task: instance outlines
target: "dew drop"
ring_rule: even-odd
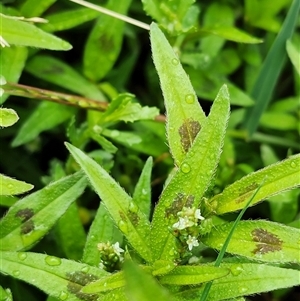
[[[18,254],[18,258],[21,260],[25,260],[27,258],[27,254],[23,252],[19,252]]]
[[[243,269],[241,266],[237,266],[235,267],[231,267],[230,269],[231,273],[235,276],[237,276],[242,273]]]
[[[248,291],[247,288],[243,287],[241,287],[240,289],[239,287],[239,292],[243,294],[244,294]]]
[[[297,165],[293,160],[290,164],[290,165],[292,168],[296,168],[297,166]]]
[[[68,298],[68,293],[64,291],[62,291],[59,296],[59,299],[64,301],[65,300]]]
[[[8,184],[8,188],[11,189],[14,187],[13,184]]]
[[[48,265],[53,266],[57,266],[61,264],[61,259],[57,257],[53,256],[46,256],[45,261]]]
[[[12,272],[13,276],[18,277],[20,275],[20,271],[19,270],[15,270]]]
[[[172,249],[169,251],[169,255],[172,256],[175,254],[174,249]]]
[[[127,223],[126,223],[123,221],[119,221],[118,226],[121,231],[125,234],[129,233],[128,232],[128,227]]]
[[[187,104],[193,104],[195,102],[195,98],[193,94],[188,94],[187,96],[186,94],[185,100]]]
[[[137,213],[139,208],[138,207],[135,203],[131,201],[129,204],[129,211],[134,212],[132,213]]]
[[[84,273],[88,273],[89,269],[89,267],[87,266],[84,267],[80,270]]]
[[[179,60],[175,58],[174,57],[171,61],[173,65],[177,66],[179,64]]]
[[[174,127],[169,127],[169,131],[172,132],[174,132]]]
[[[142,189],[142,193],[143,195],[147,195],[147,190],[146,189]]]
[[[190,165],[186,163],[183,163],[180,168],[180,170],[184,173],[189,173],[191,169]]]

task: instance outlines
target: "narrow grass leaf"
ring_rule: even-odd
[[[30,17],[34,17],[42,15],[49,7],[57,1],[58,0],[26,0],[22,5],[20,8],[21,14],[28,18]]]
[[[177,213],[181,210],[183,206],[198,208],[202,197],[209,185],[219,161],[226,129],[227,122],[229,115],[229,95],[226,86],[223,86],[218,94],[208,117],[201,130],[176,173],[163,191],[158,204],[155,208],[152,224],[151,239],[151,244],[153,247],[154,259],[168,260],[172,256],[176,257],[175,240],[175,236],[170,232],[169,227],[171,227],[170,221],[175,218],[178,218]]]
[[[250,206],[254,205],[268,197],[275,195],[284,191],[292,189],[300,185],[300,154],[292,156],[287,159],[272,165],[266,167],[258,171],[249,174],[241,179],[226,187],[222,193],[215,196],[210,202],[215,208],[217,214],[222,214],[238,210],[244,208],[245,205],[248,199],[259,186],[260,183],[265,179],[264,183],[260,190],[252,201]]]
[[[150,225],[147,219],[130,197],[108,173],[99,165],[80,150],[67,142],[66,145],[71,154],[87,175],[95,190],[100,197],[118,227],[136,251],[147,261],[151,261],[152,257],[149,246],[149,241],[145,241],[145,237],[149,236],[150,229]]]
[[[1,29],[1,35],[10,45],[25,46],[34,47],[53,50],[69,50],[73,47],[69,43],[59,38],[40,29],[34,25],[27,22],[14,19],[10,17],[6,17],[2,14],[0,15]]]
[[[166,128],[168,139],[168,144],[176,165],[179,166],[182,162],[187,152],[204,123],[206,118],[204,113],[199,103],[196,95],[188,77],[179,61],[179,59],[164,35],[156,24],[152,23],[150,27],[150,37],[152,50],[152,54],[155,66],[159,76],[167,113],[167,123]]]
[[[244,125],[250,136],[256,131],[261,116],[266,109],[269,103],[277,81],[286,59],[286,41],[291,37],[297,22],[300,10],[300,0],[294,0],[291,5],[288,13],[280,31],[277,36],[262,66],[253,88],[251,95],[256,102],[254,106],[248,109],[246,113]]]
[[[299,76],[300,76],[300,53],[299,48],[298,50],[296,46],[289,38],[286,43],[286,47],[287,53],[293,65]]]
[[[9,196],[21,194],[30,190],[33,189],[34,186],[23,181],[20,181],[6,176],[2,174],[0,174],[0,196]]]
[[[19,118],[17,113],[12,109],[2,108],[0,108],[0,127],[7,127],[11,126],[17,122]]]
[[[85,294],[80,291],[83,287],[89,283],[107,275],[106,271],[71,260],[63,259],[48,255],[29,252],[1,252],[1,264],[0,271],[5,274],[10,276],[16,279],[24,281],[36,287],[59,300],[77,301],[88,300],[96,300],[98,296]]]
[[[1,250],[10,251],[16,251],[28,249],[48,233],[55,223],[65,212],[72,202],[74,202],[82,193],[86,186],[86,180],[82,172],[79,172],[75,174],[64,178],[58,181],[54,182],[42,189],[20,200],[10,208],[8,212],[0,222],[1,231],[0,234],[0,246]]]
[[[299,253],[300,255],[300,248],[299,244],[300,240],[300,230],[277,223],[266,221],[240,221],[232,236],[226,251],[238,255],[245,256],[252,259],[267,262],[300,262]],[[232,226],[232,223],[227,223],[214,227],[212,230],[207,236],[201,239],[203,243],[217,250],[221,248]]]

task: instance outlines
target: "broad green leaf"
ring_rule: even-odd
[[[227,26],[214,26],[212,27],[204,27],[198,32],[201,33],[206,33],[218,36],[228,40],[240,43],[247,43],[251,44],[262,43],[262,40],[252,36],[243,31],[238,29],[238,28]]]
[[[263,185],[251,203],[252,206],[268,197],[296,187],[300,185],[300,154],[289,157],[288,159],[287,159],[259,170],[246,176],[232,184],[226,187],[222,193],[217,195],[210,200],[210,202],[215,209],[217,214],[223,214],[229,212],[238,210],[243,208],[248,199],[263,180],[265,180]]]
[[[112,219],[110,218],[109,213],[103,204],[98,208],[98,210],[91,226],[90,227],[86,242],[83,253],[82,261],[90,265],[95,266],[99,266],[100,260],[99,251],[96,247],[98,243],[103,242],[109,242],[114,243],[118,241],[121,245],[122,238],[121,234],[115,225]]]
[[[228,263],[220,265],[224,268],[230,269],[231,273],[225,277],[214,280],[210,291],[208,301],[214,301],[223,300],[248,295],[257,294],[263,292],[300,285],[300,271],[296,270],[277,267],[260,264],[247,263],[235,264]],[[185,291],[176,294],[176,298],[182,298],[179,300],[194,301],[199,301],[203,291],[204,287],[197,287],[195,288],[190,288]]]
[[[102,14],[98,19],[89,35],[87,42],[84,48],[83,64],[84,66],[84,74],[90,79],[94,81],[99,81],[111,70],[119,55],[122,46],[124,22],[110,16]],[[108,0],[107,8],[122,14],[126,14],[126,13],[132,0],[125,0],[121,1],[117,0]]]
[[[18,82],[19,79],[23,70],[27,57],[27,55],[28,51],[26,47],[7,47],[5,48],[1,48],[0,51],[0,59],[1,65],[0,76],[3,76],[7,82],[11,82],[14,83]],[[0,104],[4,103],[6,99],[7,99],[9,95],[7,94],[3,94],[5,95],[0,96]]]
[[[19,118],[17,114],[13,109],[1,108],[0,109],[0,127],[7,127],[11,126],[17,122]]]
[[[64,178],[58,181],[54,182],[42,189],[20,200],[10,208],[8,212],[0,222],[1,231],[0,236],[0,248],[5,251],[12,250],[24,250],[29,248],[38,241],[46,234],[48,233],[55,223],[65,212],[72,202],[74,202],[82,193],[86,185],[86,180],[82,172],[80,172]]]
[[[286,43],[286,47],[287,53],[293,65],[299,76],[300,76],[300,53],[299,49],[297,49],[296,45],[294,45],[292,41],[289,38]]]
[[[144,11],[154,19],[171,34],[177,34],[190,29],[194,22],[187,21],[191,16],[193,21],[194,19],[193,14],[195,13],[194,9],[193,10],[192,5],[196,0],[181,0],[169,1],[147,0],[142,0]]]
[[[154,259],[170,260],[170,256],[176,256],[175,243],[175,236],[170,233],[170,219],[174,219],[183,206],[198,208],[201,199],[210,184],[219,161],[222,146],[229,114],[229,95],[226,86],[223,86],[217,96],[210,113],[200,132],[196,137],[195,141],[186,155],[182,164],[163,191],[158,204],[155,208],[152,224],[151,239],[151,244],[153,248]]]
[[[108,274],[106,271],[77,262],[48,255],[29,252],[1,252],[1,262],[0,271],[3,273],[12,277],[26,282],[37,287],[49,295],[61,300],[75,301],[90,300],[96,300],[98,296],[85,294],[80,291],[85,285],[102,277]]]
[[[26,17],[34,17],[42,15],[42,13],[46,11],[49,7],[57,1],[58,0],[25,0],[23,4],[20,9],[21,13]]]
[[[122,93],[124,94],[119,94],[116,98],[112,100],[107,109],[101,116],[99,122],[101,124],[107,124],[114,123],[119,121],[132,122],[139,120],[148,119],[154,119],[159,113],[158,108],[145,106],[143,107],[138,103],[133,102],[134,95],[127,93]]]
[[[226,268],[215,267],[207,265],[202,265],[198,266],[179,266],[175,267],[172,271],[165,275],[159,277],[159,281],[161,284],[174,285],[195,285],[213,280],[219,278],[223,277],[229,274],[230,270]]]
[[[92,99],[105,101],[105,97],[96,86],[85,78],[73,68],[64,62],[56,58],[50,56],[44,55],[36,55],[30,60],[26,66],[26,71],[27,71],[37,77],[79,94],[88,97]]]
[[[67,120],[72,117],[75,113],[77,109],[67,106],[63,106],[59,104],[55,103],[47,102],[42,102],[33,112],[30,116],[22,125],[17,135],[12,142],[12,146],[16,147],[26,143],[32,140],[38,136],[42,132],[51,129]]]
[[[75,9],[63,11],[60,11],[56,13],[50,15],[46,15],[44,18],[48,20],[48,23],[40,24],[40,28],[48,32],[53,32],[67,30],[92,20],[99,16],[99,12],[86,8],[78,8],[80,9]]]
[[[21,194],[30,190],[33,189],[34,186],[25,182],[14,179],[6,176],[2,174],[0,174],[0,195],[6,196],[10,196],[14,195]]]
[[[59,220],[54,230],[59,244],[65,255],[69,259],[77,260],[81,260],[84,246],[85,245],[86,237],[85,231],[79,216],[78,206],[74,203],[72,203],[64,214]],[[76,233],[76,235],[73,234]]]
[[[151,203],[151,175],[153,163],[153,161],[152,157],[149,157],[146,162],[143,169],[138,181],[133,194],[133,200],[138,206],[143,213],[149,218],[150,218]]]
[[[125,290],[128,300],[133,301],[152,301],[154,300],[159,301],[163,301],[168,300],[173,301],[176,299],[169,294],[167,290],[160,285],[151,275],[149,275],[133,262],[127,261],[124,265],[125,278],[126,282]]]
[[[266,221],[240,221],[233,234],[227,248],[227,252],[247,257],[256,260],[267,262],[295,262],[300,263],[299,253],[300,255],[300,230],[277,223]],[[225,223],[214,227],[210,233],[206,237],[202,237],[201,241],[208,246],[218,250],[222,247],[233,223]]]
[[[150,225],[147,219],[139,209],[137,205],[133,203],[131,198],[117,182],[99,165],[80,150],[68,143],[65,144],[74,158],[84,171],[88,177],[94,188],[104,204],[120,230],[126,237],[128,241],[133,247],[145,260],[150,261],[152,260],[152,255],[149,246],[149,241],[145,241],[145,237],[149,237]]]
[[[53,50],[69,50],[73,47],[69,43],[44,31],[40,29],[34,25],[24,21],[17,20],[12,17],[8,17],[1,14],[0,16],[1,28],[1,35],[9,44],[13,45],[34,47]]]
[[[248,109],[245,115],[244,125],[250,136],[256,131],[261,116],[266,109],[271,99],[277,81],[286,59],[286,41],[291,37],[296,25],[300,10],[300,1],[294,0],[291,5],[287,15],[279,33],[278,34],[261,67],[259,74],[256,79],[251,95],[256,102],[252,108]]]
[[[162,32],[155,23],[151,23],[150,36],[153,60],[160,79],[160,82],[163,93],[167,114],[167,125],[166,125],[169,147],[174,159],[176,165],[179,166],[182,162],[187,152],[204,123],[206,118],[204,113],[198,102],[197,97],[187,75],[181,65],[178,58]]]

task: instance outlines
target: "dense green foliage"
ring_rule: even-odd
[[[111,0],[105,1],[7,0],[0,3],[0,197],[3,217],[0,221],[0,301],[22,300],[43,301],[119,300],[158,301],[168,300],[203,301],[259,299],[248,295],[263,293],[282,301],[296,298],[296,286],[300,284],[300,229],[299,198],[300,172],[299,136],[300,130],[300,47],[299,22],[300,0],[244,0],[201,1],[189,0]],[[85,6],[92,3],[102,6],[101,12]]]

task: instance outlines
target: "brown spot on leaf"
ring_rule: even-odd
[[[81,291],[82,287],[86,285],[91,282],[99,279],[98,277],[92,274],[87,274],[80,271],[76,271],[78,272],[67,273],[66,275],[69,280],[67,287],[68,291],[75,295],[78,298],[85,301],[96,301],[98,297],[96,294],[90,294],[82,293]]]
[[[280,238],[276,235],[266,230],[261,228],[256,228],[258,229],[254,229],[251,233],[253,240],[253,241],[257,242],[256,247],[252,252],[254,254],[265,254],[269,252],[273,252],[282,250],[282,245],[283,241],[279,239]]]
[[[31,218],[34,214],[34,213],[33,209],[29,208],[24,208],[26,209],[22,209],[18,211],[15,215],[17,217],[21,218],[23,223],[24,222],[25,222]]]
[[[27,234],[33,231],[35,227],[33,220],[28,220],[30,221],[27,221],[21,225],[21,234]]]
[[[112,51],[110,50],[114,49],[114,41],[112,37],[110,36],[108,36],[104,34],[99,37],[99,42],[101,49],[102,49],[107,52]]]
[[[254,190],[258,188],[259,184],[255,183],[253,183],[244,188],[240,189],[239,196],[236,200],[236,203],[241,203],[245,201],[245,200],[250,198],[254,191]]]
[[[185,153],[188,151],[192,144],[194,140],[201,128],[200,122],[189,119],[188,119],[184,121],[183,126],[182,124],[178,130],[181,140],[180,138],[181,144]]]
[[[127,220],[126,215],[123,213],[125,212],[119,211],[119,214],[122,221],[126,222]]]
[[[170,207],[165,210],[165,216],[166,218],[170,218],[171,216],[176,217],[178,212],[181,211],[184,206],[187,207],[193,207],[195,196],[191,195],[188,195],[186,198],[186,195],[182,193],[178,193],[176,197],[172,203]]]
[[[139,222],[140,219],[138,215],[137,214],[137,213],[130,211],[128,211],[128,215],[130,220],[134,226],[137,226]]]

